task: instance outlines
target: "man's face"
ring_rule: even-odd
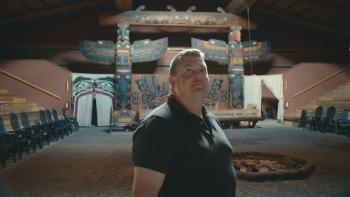
[[[199,57],[191,56],[185,56],[178,64],[176,68],[176,76],[170,76],[169,79],[170,82],[175,91],[175,94],[180,97],[182,96],[186,97],[190,96],[197,97],[206,98],[209,91],[209,81],[207,69],[205,62]]]

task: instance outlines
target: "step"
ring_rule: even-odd
[[[350,91],[348,92],[335,92],[331,94],[333,95],[329,96],[335,98],[338,97],[349,97],[350,99]]]
[[[6,89],[0,89],[0,94],[8,94],[8,90]]]
[[[323,101],[329,101],[333,100],[333,97],[327,96],[322,96],[317,99],[322,102]]]
[[[9,111],[17,112],[26,111],[31,111],[33,107],[34,108],[38,107],[37,106],[36,103],[9,103],[11,104],[7,104],[6,108],[8,112]]]
[[[320,105],[323,106],[339,105],[347,105],[345,106],[350,105],[350,102],[348,101],[331,101],[329,102],[321,102]]]
[[[330,96],[334,94],[350,94],[350,89],[338,89],[334,91],[330,94]]]
[[[320,105],[318,104],[307,104],[302,108],[309,109],[315,109]]]
[[[338,91],[349,91],[350,90],[350,86],[338,86],[337,88],[332,91],[336,91],[334,92]]]
[[[349,88],[350,86],[349,84],[340,84],[342,85],[338,85],[336,89],[341,88]]]
[[[0,96],[0,101],[4,101],[17,102],[26,102],[26,99],[25,98],[17,97],[4,97]]]
[[[9,97],[18,97],[18,96],[11,94],[1,94],[0,92],[0,97],[8,98]]]
[[[6,103],[7,104],[22,103],[31,103],[25,100],[27,99],[21,98],[0,98],[0,102]]]
[[[4,96],[8,95],[13,96],[16,96],[12,94],[7,91],[6,93],[6,90],[5,90],[1,92],[0,90],[0,96],[6,95]]]
[[[336,98],[338,99],[328,100],[320,100],[319,105],[327,104],[332,103],[350,103],[350,99],[346,98]]]
[[[300,117],[301,115],[302,109],[297,109],[295,113],[292,113],[291,117]]]

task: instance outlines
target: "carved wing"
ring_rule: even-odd
[[[149,39],[135,41],[132,46],[132,50],[131,54],[132,58],[132,62],[147,62],[157,60],[161,58],[165,53],[167,51],[168,45],[168,39],[167,37],[152,41]]]
[[[271,49],[271,45],[269,41],[262,42],[250,41],[245,41],[247,42],[243,42],[243,56],[245,61],[255,61],[262,60],[266,59]]]
[[[112,41],[106,40],[90,41],[84,40],[80,40],[80,50],[81,54],[82,54],[90,60],[95,62],[104,63],[115,63],[115,45]]]
[[[194,38],[191,38],[192,47],[200,50],[206,55],[205,59],[207,60],[224,63],[228,63],[228,46],[226,42],[224,41],[213,39],[209,39],[209,41],[206,41]]]

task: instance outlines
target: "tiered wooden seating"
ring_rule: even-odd
[[[36,103],[32,102],[29,102],[24,98],[11,94],[8,90],[4,89],[0,89],[0,114],[4,120],[4,124],[5,130],[11,130],[10,120],[9,115],[10,112],[19,113],[23,111],[25,111],[29,113],[29,117],[31,121],[33,121],[39,117],[39,110],[44,109],[43,107],[39,107]]]
[[[24,98],[19,97],[15,95],[9,94],[11,93],[6,92],[6,90],[1,90],[0,93],[1,112],[7,111],[7,112],[11,111],[15,112],[26,111],[39,111],[40,109],[37,105],[37,104],[33,102],[29,102]]]
[[[60,133],[63,140],[64,135],[68,135],[72,133],[72,121],[69,119],[63,117],[65,116],[59,117],[56,110],[52,108],[53,115],[52,117],[51,111],[47,110],[43,111],[43,110],[27,113],[29,112],[13,113],[14,112],[0,114],[0,142],[1,140],[0,163],[2,168],[6,166],[6,161],[12,156],[16,162],[17,154],[20,160],[24,151],[29,155],[30,151],[30,146],[35,153],[38,144],[40,149],[42,149],[44,145],[43,140],[46,140],[48,146],[51,140],[57,141]],[[7,128],[5,131],[2,117],[5,117],[5,119],[9,120],[11,126],[7,126]],[[5,141],[5,140],[11,136],[11,141]],[[78,123],[75,124],[78,126]]]
[[[72,120],[67,118],[64,110],[62,110],[63,114],[63,117],[59,118],[56,109],[52,110],[54,114],[52,117],[51,111],[42,107],[38,107],[34,102],[27,102],[25,98],[21,98],[15,95],[10,94],[7,90],[0,89],[0,100],[1,104],[0,113],[0,139],[1,143],[0,160],[0,167],[5,167],[7,158],[8,160],[11,155],[15,161],[17,154],[19,159],[21,159],[24,149],[29,155],[31,147],[34,153],[36,151],[36,147],[38,144],[40,149],[43,148],[43,139],[49,145],[50,140],[58,140],[58,134],[60,134],[62,138],[66,135],[72,134]],[[4,141],[7,136],[12,136],[12,145]],[[75,122],[75,131],[78,131],[78,122]],[[41,115],[48,119],[48,121],[38,121],[42,120]],[[51,133],[55,134],[51,138]]]
[[[336,114],[338,114],[344,112],[349,112],[350,110],[350,82],[347,82],[346,84],[338,86],[337,88],[330,92],[328,92],[318,98],[303,106],[295,112],[293,116],[297,117],[301,117],[300,116],[302,109],[303,109],[307,110],[308,114],[314,114],[315,109],[319,106],[326,108],[333,106],[336,108]]]

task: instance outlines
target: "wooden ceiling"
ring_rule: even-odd
[[[252,5],[253,12],[255,12],[255,18],[258,18],[263,21],[270,21],[274,23],[289,23],[297,28],[302,26],[324,32],[330,33],[336,36],[338,36],[350,38],[350,17],[347,15],[350,8],[350,1],[346,0],[305,0],[307,1],[299,0],[261,0]]]
[[[165,10],[166,5],[172,5],[178,10],[184,10],[192,5],[196,6],[198,11],[215,11],[218,6],[222,7],[227,11],[241,16],[247,19],[247,7],[250,7],[250,18],[258,23],[260,22],[281,23],[287,23],[298,28],[302,26],[320,31],[347,38],[350,38],[350,18],[348,15],[350,8],[350,1],[346,0],[244,0],[194,0],[190,1],[186,0],[165,0],[161,1],[149,0],[4,0],[0,2],[0,29],[10,28],[19,25],[44,25],[51,22],[68,20],[72,18],[101,13],[106,12],[112,12],[116,13],[127,10],[134,9],[142,4],[146,5],[146,10]]]
[[[327,58],[337,60],[341,62],[349,62],[350,19],[348,15],[350,4],[350,0],[220,0],[1,0],[0,5],[0,59],[16,58],[17,57],[32,58],[44,57],[39,54],[61,53],[72,50],[79,51],[79,38],[92,39],[112,39],[112,28],[99,27],[96,21],[98,16],[103,13],[111,13],[116,14],[128,10],[135,9],[141,5],[145,5],[147,10],[166,10],[166,5],[171,5],[181,12],[193,5],[197,7],[196,11],[209,11],[216,12],[216,7],[222,7],[228,12],[238,15],[253,22],[258,25],[258,32],[254,33],[255,39],[262,40],[271,39],[273,44],[272,51],[278,53],[294,53],[294,55],[305,55],[312,53],[313,57],[296,59],[296,61],[307,61],[312,60],[324,62],[325,54],[328,54]],[[296,45],[292,36],[296,31],[299,36],[297,39],[299,43],[315,37],[314,41],[304,45]],[[277,35],[283,35],[283,39],[275,40]],[[247,39],[247,32],[243,32],[243,36]],[[52,37],[62,37],[54,41]],[[91,25],[92,21],[96,22],[95,26]],[[304,34],[309,36],[303,40]],[[46,29],[45,33],[41,32]]]

